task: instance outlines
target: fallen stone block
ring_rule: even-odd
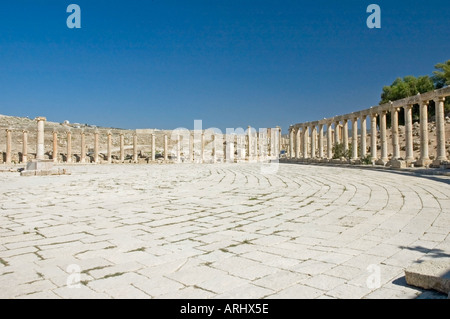
[[[405,274],[406,282],[410,285],[426,289],[432,289],[446,294],[450,294],[450,260],[446,259],[447,260],[435,260],[425,261],[421,263],[414,265],[405,270]]]

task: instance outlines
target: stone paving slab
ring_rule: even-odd
[[[276,174],[263,174],[260,164],[238,164],[122,165],[89,165],[71,166],[72,175],[28,177],[22,177],[16,172],[1,172],[0,188],[0,298],[312,298],[410,298],[434,296],[406,283],[404,269],[427,260],[437,261],[450,258],[450,177],[436,179],[376,170],[337,167],[282,164]],[[68,287],[74,282],[80,283],[75,288]]]

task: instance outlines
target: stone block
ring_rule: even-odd
[[[399,168],[399,169],[403,168],[407,168],[407,162],[403,160],[391,160],[390,163],[389,163],[392,168]]]
[[[406,282],[410,285],[426,289],[432,289],[446,294],[450,294],[450,260],[446,259],[447,260],[433,260],[425,261],[419,264],[414,265],[405,270],[405,274]]]

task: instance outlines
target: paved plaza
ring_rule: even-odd
[[[415,298],[424,291],[407,285],[404,278],[404,269],[421,260],[450,258],[450,179],[446,177],[422,177],[409,174],[350,168],[280,164],[276,174],[261,164],[232,164],[122,165],[90,165],[68,166],[73,175],[32,177],[20,177],[18,173],[1,173],[0,198],[0,298]]]

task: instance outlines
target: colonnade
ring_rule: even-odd
[[[203,131],[172,131],[171,134],[157,133],[150,134],[149,140],[151,147],[148,157],[139,156],[139,148],[143,149],[138,143],[138,136],[137,132],[132,132],[132,145],[125,145],[125,133],[119,133],[119,147],[118,156],[113,157],[113,145],[113,132],[96,130],[92,132],[86,132],[85,130],[60,132],[52,131],[52,149],[45,149],[45,126],[46,118],[40,117],[36,118],[37,123],[36,140],[36,159],[43,160],[47,157],[54,162],[77,163],[123,163],[127,161],[138,163],[142,158],[147,162],[155,162],[159,160],[177,162],[197,162],[201,163],[212,162],[263,161],[278,158],[281,150],[281,127],[256,130],[249,127],[246,132],[226,134],[219,134]],[[19,162],[25,163],[32,158],[28,152],[28,130],[22,130],[22,155]],[[17,131],[6,129],[6,154],[4,162],[8,164],[12,164],[12,133]],[[93,135],[93,148],[88,152],[86,137],[87,133]],[[100,148],[100,134],[106,134],[106,145],[101,145],[107,150],[102,152]],[[72,142],[75,134],[79,135],[79,149],[73,149]],[[157,135],[162,137],[162,145],[157,145]],[[61,138],[65,143],[65,149],[59,149]],[[132,155],[126,154],[126,149],[132,149]],[[186,144],[187,139],[189,144],[187,148],[181,146]],[[74,154],[78,155],[74,161]],[[157,148],[161,150],[157,152]]]
[[[380,165],[388,165],[404,167],[413,165],[418,166],[438,165],[448,161],[446,147],[444,106],[445,98],[450,95],[450,87],[445,88],[399,100],[357,112],[313,122],[301,123],[290,126],[289,131],[289,158],[295,160],[314,160],[329,161],[336,157],[336,145],[340,144],[344,151],[347,151],[348,159],[355,161],[369,158],[372,163]],[[431,101],[434,101],[436,124],[436,153],[433,162],[430,158],[429,146],[430,142],[428,134],[428,110]],[[418,158],[414,157],[413,123],[412,110],[414,105],[419,105],[420,111],[420,152]],[[399,111],[404,108],[405,136],[404,153],[400,152],[402,147],[399,135]],[[387,117],[389,113],[391,121],[390,131],[392,138],[388,139]],[[350,138],[349,136],[349,122],[353,123]],[[348,154],[350,142],[352,146],[351,154]],[[393,153],[388,154],[388,143]],[[369,121],[370,133],[367,132],[368,121]],[[370,135],[369,148],[366,141]],[[380,151],[377,150],[380,143]]]

